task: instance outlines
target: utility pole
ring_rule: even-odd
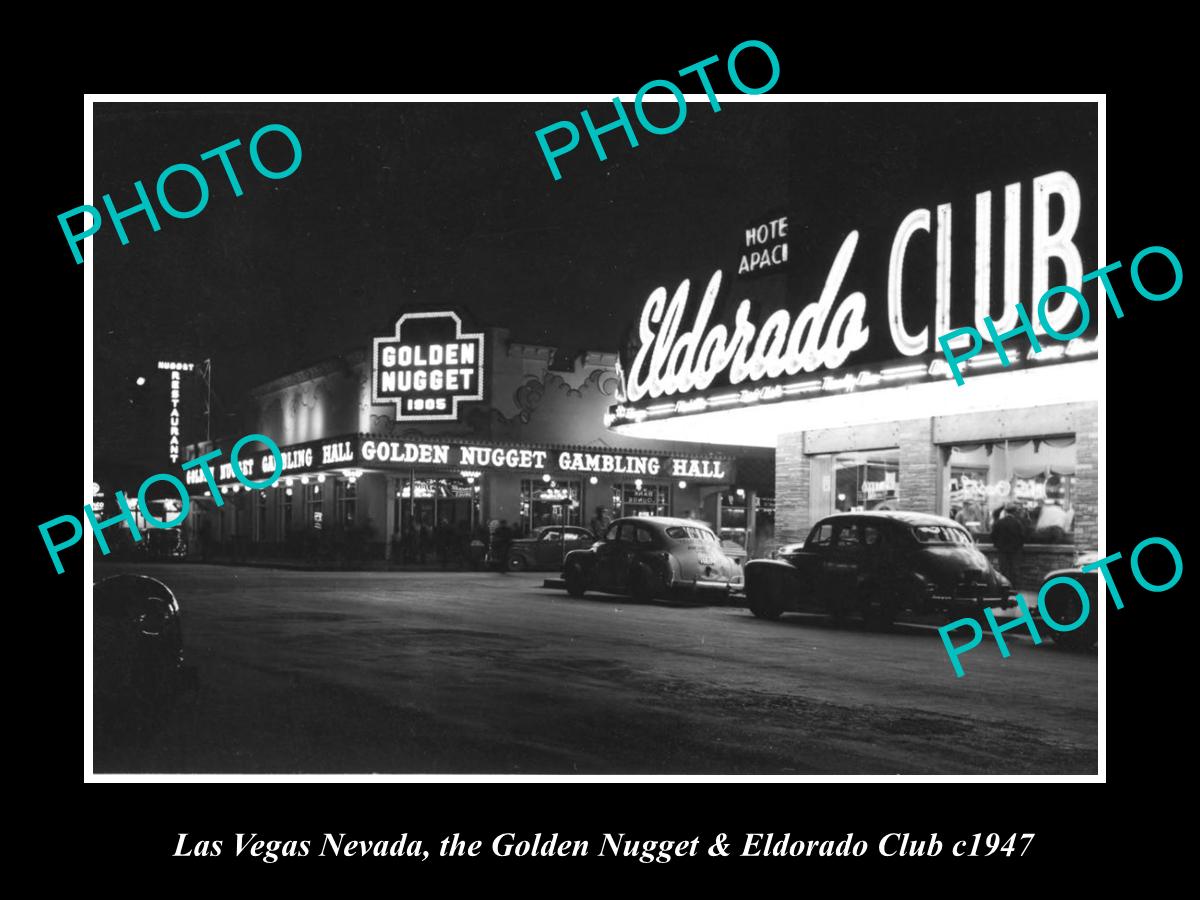
[[[211,422],[212,400],[212,385],[211,358],[204,359],[204,365],[202,372],[207,388],[205,411],[206,419],[206,442],[211,443]]]

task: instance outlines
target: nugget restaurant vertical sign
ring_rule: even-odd
[[[397,421],[453,421],[459,417],[459,402],[479,401],[484,398],[483,390],[485,341],[483,332],[465,332],[462,317],[451,311],[405,313],[397,321],[393,335],[375,338],[373,343],[372,402],[380,405],[395,404]]]

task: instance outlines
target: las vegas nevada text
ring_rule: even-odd
[[[101,99],[93,103],[91,191],[60,216],[63,255],[93,273],[93,450],[86,503],[40,526],[49,577],[87,556],[92,641],[84,751],[95,773],[486,775],[1098,775],[1099,620],[1119,628],[1122,608],[1153,596],[1103,591],[1107,568],[1131,566],[1146,591],[1167,590],[1180,554],[1149,527],[1137,548],[1101,546],[1101,328],[1121,328],[1117,305],[1162,302],[1182,273],[1169,247],[1120,261],[1101,258],[1097,100],[806,102],[770,96],[770,49],[751,44],[700,69],[672,67],[644,92],[606,101],[427,102],[365,98],[330,103]]]

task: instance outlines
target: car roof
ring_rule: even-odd
[[[885,510],[887,511],[870,511],[839,513],[822,518],[817,524],[849,519],[888,520],[911,526],[930,525],[946,525],[961,528],[959,524],[946,517],[921,512]]]
[[[536,529],[538,533],[553,529],[564,530],[586,531],[591,534],[589,529],[580,526],[564,525],[556,525],[540,526]]]
[[[615,519],[611,524],[628,523],[653,524],[661,527],[682,526],[698,526],[711,530],[712,526],[703,520],[668,517],[657,517],[634,516]]]

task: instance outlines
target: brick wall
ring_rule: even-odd
[[[939,484],[943,475],[938,449],[933,443],[932,418],[903,420],[899,424],[900,466],[898,479],[899,483],[899,507],[904,510],[932,513],[938,513]]]
[[[804,433],[779,435],[776,452],[776,541],[782,543],[803,540],[811,527],[809,490],[811,471],[809,459],[804,453]]]
[[[1072,502],[1075,510],[1074,536],[1076,547],[1083,551],[1099,549],[1098,524],[1098,407],[1095,403],[1081,404],[1075,416],[1076,440],[1076,478]]]

